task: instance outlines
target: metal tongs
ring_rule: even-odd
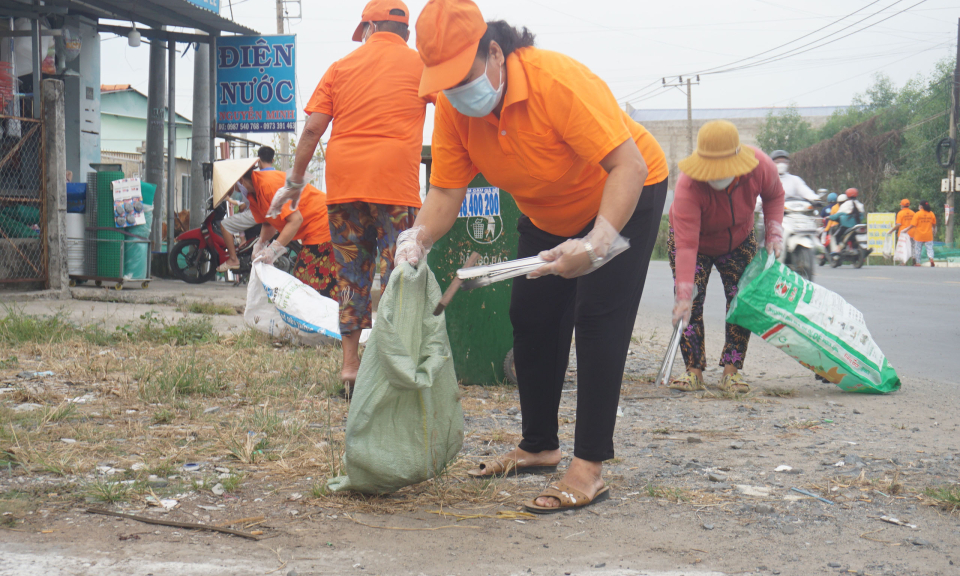
[[[460,269],[456,272],[458,279],[464,280],[461,290],[469,290],[486,286],[493,283],[520,276],[524,276],[536,270],[546,262],[538,256],[503,262],[496,264],[484,266],[477,266]]]
[[[687,323],[681,318],[676,324],[668,347],[655,382],[655,386],[668,385],[673,369],[677,353],[679,349],[682,333]]]

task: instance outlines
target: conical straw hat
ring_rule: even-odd
[[[242,176],[257,164],[258,157],[224,160],[218,161],[214,163],[213,172],[213,206],[216,207],[228,196],[230,191]]]

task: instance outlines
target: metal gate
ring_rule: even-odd
[[[43,126],[41,120],[0,114],[0,283],[35,282],[48,283],[47,270],[47,243],[45,185],[43,158]]]

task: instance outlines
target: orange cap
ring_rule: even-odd
[[[469,0],[429,0],[420,15],[416,24],[417,48],[425,67],[421,80],[419,91],[421,97],[450,88],[461,82],[468,73],[475,59],[480,39],[486,31],[487,26],[477,5]]]
[[[903,199],[900,201],[900,205],[904,207],[908,207],[910,204],[910,200],[908,199]]]
[[[361,22],[356,29],[352,37],[353,41],[362,41],[364,29],[364,24],[369,22],[390,21],[399,22],[405,24],[409,24],[409,11],[406,5],[400,0],[371,0],[363,10]],[[394,15],[390,14],[391,10],[403,10],[404,16]]]

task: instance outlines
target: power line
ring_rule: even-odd
[[[702,73],[703,74],[717,74],[730,72],[749,68],[767,64],[814,50],[833,43],[868,29],[905,12],[916,6],[924,3],[928,0],[922,0],[887,17],[844,35],[811,47],[805,50],[802,49],[852,27],[882,12],[882,10],[842,29],[836,32],[807,44],[793,49],[785,53],[741,66]],[[886,8],[888,8],[904,0],[898,0]]]
[[[854,15],[879,2],[881,0],[875,0],[865,6],[830,23],[809,33],[773,48],[764,51],[748,57],[729,63],[694,73],[705,74],[714,70],[731,66],[745,61],[750,60],[790,45],[810,36],[826,29]],[[904,0],[896,0],[889,7],[894,5]],[[867,19],[879,13],[879,12],[869,15]]]

